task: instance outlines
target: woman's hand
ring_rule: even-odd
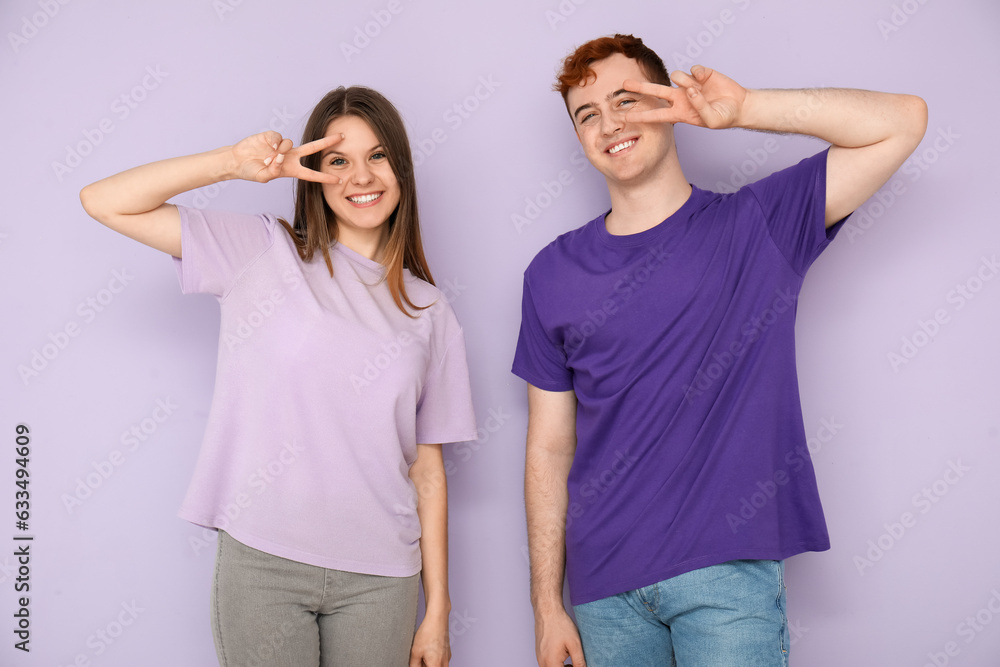
[[[234,177],[250,181],[265,183],[279,177],[290,177],[320,183],[338,184],[342,182],[339,177],[304,167],[301,163],[301,158],[326,149],[340,142],[343,138],[343,134],[336,134],[295,147],[291,139],[283,138],[278,132],[266,131],[246,138],[231,147],[233,163],[232,172]]]
[[[451,656],[448,621],[448,614],[429,612],[425,617],[416,631],[411,650],[409,667],[448,667]]]

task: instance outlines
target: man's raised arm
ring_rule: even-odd
[[[925,102],[917,96],[850,89],[747,90],[720,72],[696,65],[690,74],[678,71],[670,74],[677,88],[644,82],[625,81],[625,89],[668,100],[670,107],[628,113],[629,119],[639,121],[683,122],[715,129],[734,127],[754,130],[811,135],[831,143],[827,166],[826,224],[832,225],[854,210],[875,193],[903,163],[921,141],[927,126],[927,110]]]

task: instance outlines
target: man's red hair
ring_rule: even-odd
[[[650,81],[667,86],[671,85],[668,74],[661,58],[651,49],[644,45],[641,39],[630,35],[616,34],[612,37],[601,37],[590,41],[580,46],[563,61],[563,65],[553,89],[561,94],[565,102],[570,89],[579,85],[585,85],[588,80],[596,76],[590,65],[617,53],[636,60],[641,70]]]

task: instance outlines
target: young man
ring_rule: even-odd
[[[633,36],[616,35],[587,42],[565,60],[558,85],[587,158],[607,178],[611,210],[542,249],[525,273],[522,322],[513,371],[528,382],[529,417],[525,484],[537,657],[540,667],[564,664],[622,667],[637,665],[751,667],[787,664],[788,638],[784,609],[783,558],[830,547],[805,439],[794,362],[794,308],[806,269],[832,239],[845,218],[880,188],[920,142],[926,127],[926,104],[918,97],[856,90],[747,90],[717,71],[698,66],[669,78],[659,57]],[[812,135],[832,144],[827,150],[726,196],[689,186],[678,160],[672,124],[679,122],[716,129],[731,127]],[[563,574],[567,576],[579,632],[562,604]]]

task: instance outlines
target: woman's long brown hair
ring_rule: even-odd
[[[414,276],[434,285],[424,254],[420,234],[412,156],[402,119],[393,105],[377,91],[362,86],[353,86],[348,88],[340,87],[328,93],[315,107],[304,129],[302,144],[323,138],[330,121],[343,116],[357,116],[368,124],[386,152],[391,167],[400,187],[400,199],[396,209],[389,217],[389,234],[385,252],[386,280],[394,301],[401,311],[413,318],[406,306],[414,310],[422,310],[430,305],[417,306],[407,297],[403,277],[405,268]],[[279,220],[291,236],[303,261],[311,261],[318,250],[322,255],[332,277],[333,271],[329,248],[336,239],[337,227],[334,214],[324,198],[321,184],[299,179],[296,183],[295,210],[292,226],[283,220]],[[315,153],[301,158],[305,167],[316,170],[320,168],[319,154]]]

